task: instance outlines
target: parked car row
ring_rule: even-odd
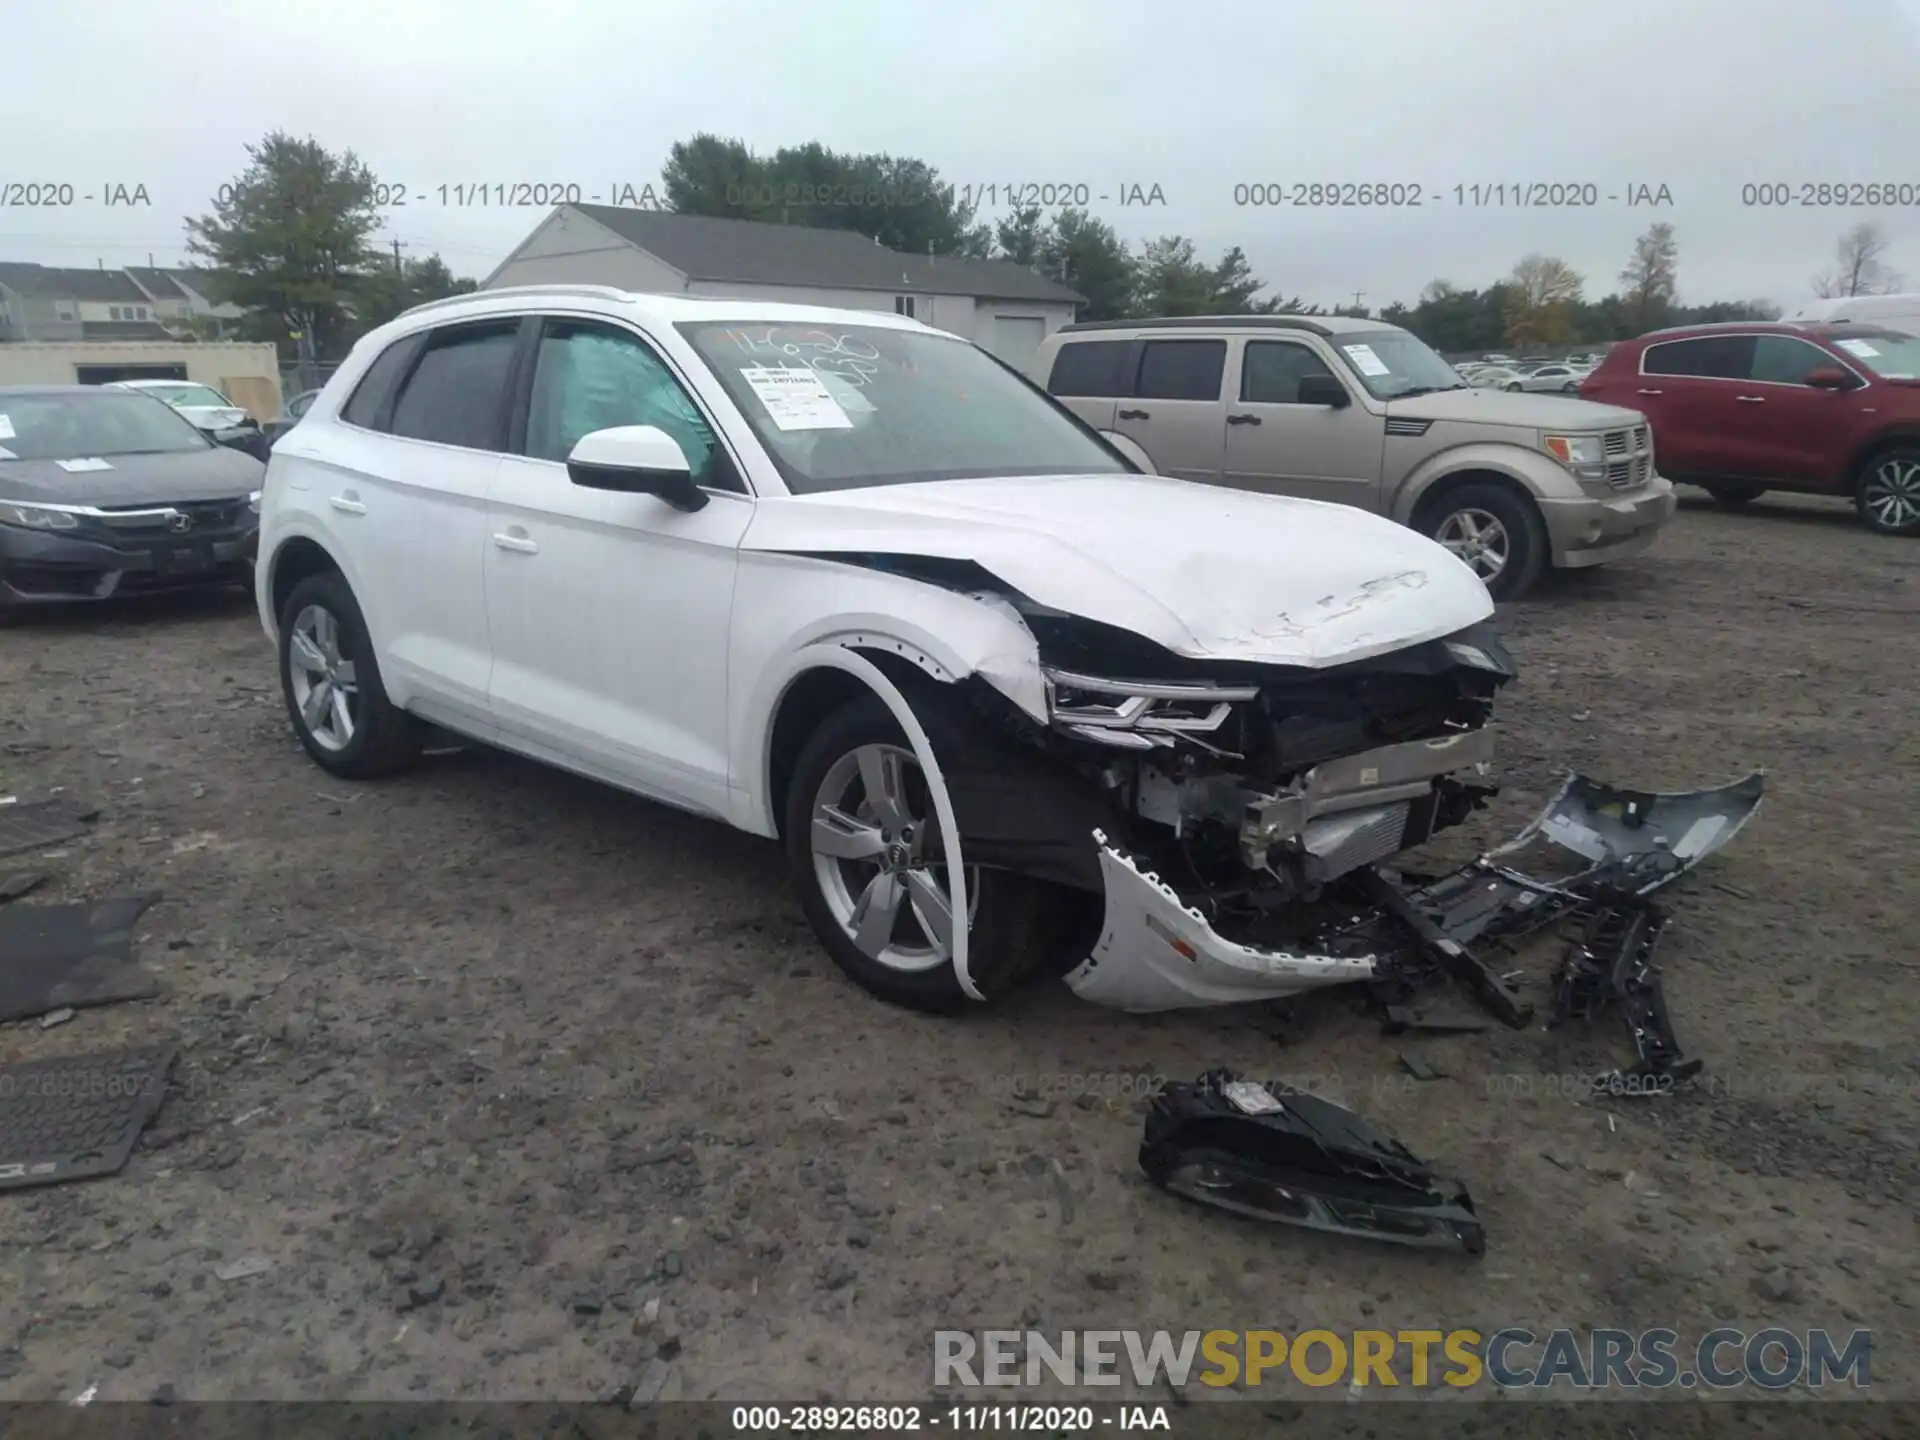
[[[1632,407],[1649,417],[1660,447],[1662,469],[1670,478],[1701,487],[1724,504],[1743,504],[1771,490],[1850,497],[1868,528],[1889,535],[1920,535],[1920,337],[1871,323],[1830,322],[1730,323],[1659,331],[1613,347],[1604,363],[1581,384],[1580,394],[1593,401]]]

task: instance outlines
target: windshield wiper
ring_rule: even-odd
[[[1471,388],[1463,383],[1444,386],[1417,386],[1395,393],[1387,398],[1392,399],[1405,398],[1459,389]]]

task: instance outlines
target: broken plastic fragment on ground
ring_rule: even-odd
[[[1464,1186],[1443,1179],[1396,1140],[1329,1100],[1277,1085],[1251,1085],[1225,1070],[1214,1070],[1192,1083],[1172,1083],[1157,1095],[1148,1113],[1139,1161],[1155,1184],[1191,1199],[1240,1214],[1308,1228],[1417,1246],[1459,1248],[1477,1256],[1485,1251],[1485,1232]]]

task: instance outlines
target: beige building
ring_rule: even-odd
[[[536,283],[593,283],[647,293],[721,296],[899,313],[973,341],[1018,368],[1025,367],[1045,337],[1072,321],[1084,297],[1032,270],[1009,262],[899,253],[855,232],[681,214],[649,209],[583,204],[556,208],[483,283],[482,289]]]
[[[91,342],[55,343],[20,342],[0,344],[0,385],[37,384],[97,384],[126,379],[175,379],[192,381],[214,387],[263,423],[279,412],[281,391],[276,348],[270,343],[187,343],[106,340]]]

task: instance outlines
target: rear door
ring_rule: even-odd
[[[369,593],[358,596],[381,654],[382,679],[399,703],[472,734],[488,734],[491,655],[481,581],[488,493],[506,440],[508,383],[522,321],[517,316],[438,327],[402,356],[408,370],[371,417],[348,405],[323,465],[308,468],[335,533],[351,548]],[[355,432],[363,422],[375,433]]]
[[[1294,340],[1249,339],[1235,347],[1240,352],[1230,381],[1238,400],[1226,408],[1223,483],[1235,487],[1377,509],[1384,436],[1381,419],[1357,404],[1341,408],[1299,402],[1299,382],[1310,375],[1340,379],[1310,345]]]
[[[1649,344],[1641,354],[1639,383],[1632,398],[1621,400],[1648,415],[1652,427],[1657,465],[1669,477],[1709,477],[1740,478],[1749,455],[1738,434],[1753,406],[1736,403],[1737,389],[1749,376],[1756,336],[1737,334],[1693,337]]]
[[[1131,395],[1116,406],[1114,430],[1141,445],[1159,473],[1205,482],[1219,482],[1224,461],[1227,404],[1224,395],[1228,341],[1216,338],[1146,339],[1141,345]]]
[[[1117,339],[1068,339],[1060,343],[1045,381],[1048,391],[1090,426],[1105,432],[1112,432],[1118,398],[1126,392],[1128,366],[1134,351],[1133,341]]]

